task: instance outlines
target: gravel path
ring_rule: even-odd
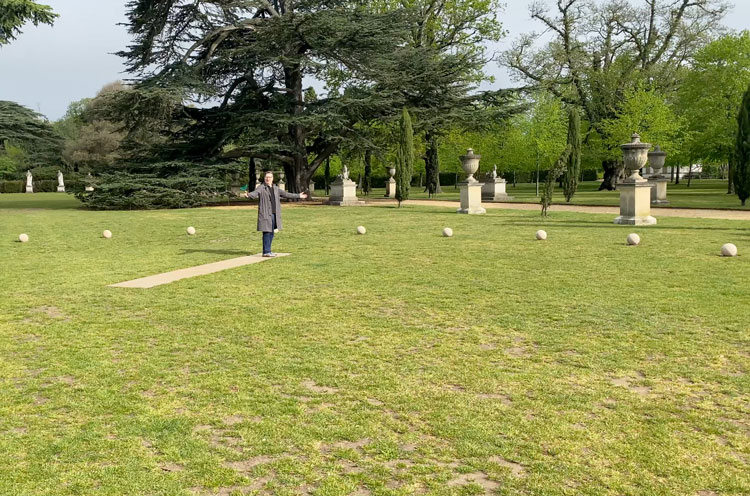
[[[661,207],[652,209],[652,215],[656,217],[673,217],[719,219],[736,220],[750,220],[750,211],[702,209],[665,208]],[[607,214],[619,215],[619,207],[611,206],[596,206],[562,205],[553,204],[549,211]],[[540,205],[525,203],[483,203],[482,206],[487,209],[501,209],[542,211]],[[433,200],[409,200],[403,203],[409,205],[436,206],[458,208],[459,202]],[[396,203],[395,201],[387,200],[367,200],[371,205]]]

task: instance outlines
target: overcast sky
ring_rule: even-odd
[[[12,100],[40,112],[55,121],[64,114],[70,102],[94,95],[105,84],[126,77],[121,59],[112,54],[126,47],[130,40],[125,27],[116,25],[124,20],[125,0],[46,0],[60,16],[53,27],[27,25],[19,38],[8,46],[0,47],[0,100]],[[496,49],[504,49],[521,33],[539,29],[538,24],[531,22],[528,13],[529,0],[505,0],[507,7],[500,16],[509,35]],[[750,0],[735,0],[736,6],[725,21],[728,27],[738,30],[750,29]],[[493,63],[487,67],[487,72],[496,76],[493,88],[509,87],[512,83],[506,71]]]

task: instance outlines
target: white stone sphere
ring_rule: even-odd
[[[546,231],[542,230],[538,230],[535,235],[537,240],[545,240],[547,239],[547,235]]]
[[[193,226],[189,226],[187,229],[187,234],[190,235],[194,235],[196,234],[196,230]]]
[[[365,234],[366,232],[366,228],[363,226],[358,226],[357,229],[357,233],[361,235]]]
[[[736,246],[734,244],[730,243],[725,243],[721,248],[721,252],[722,256],[728,257],[732,257],[737,256],[738,251]]]
[[[453,235],[453,230],[450,228],[447,227],[443,229],[442,234],[445,237],[452,237]]]
[[[112,232],[108,230],[104,230],[102,234],[103,237],[107,239],[113,238],[112,237]]]
[[[639,235],[635,233],[632,233],[628,235],[627,240],[627,244],[632,246],[636,246],[639,245],[641,240]]]
[[[25,243],[29,241],[29,237],[27,234],[23,233],[19,235],[18,240],[23,243]]]

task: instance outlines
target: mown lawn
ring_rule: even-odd
[[[459,216],[447,207],[284,207],[285,228],[273,247],[292,256],[146,290],[111,289],[107,284],[260,251],[254,210],[207,209],[142,212],[92,212],[67,208],[34,210],[10,208],[6,201],[0,209],[0,495],[228,495],[232,494],[399,495],[743,495],[750,494],[750,227],[746,222],[660,218],[657,226],[636,228],[612,225],[612,216],[557,213],[543,221],[536,212],[492,210],[483,216]],[[727,241],[738,245],[740,257],[719,258],[719,247]],[[626,247],[624,238],[633,230],[643,237],[640,247]],[[539,227],[550,233],[545,243],[533,240]],[[445,225],[456,231],[453,239],[439,236]],[[13,241],[23,231],[32,238],[26,245]],[[199,230],[194,238],[184,234],[188,224]],[[103,228],[115,233],[112,240],[100,238]],[[355,235],[356,225],[367,226],[367,235]]]

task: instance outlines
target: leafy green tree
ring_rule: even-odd
[[[396,189],[395,196],[400,207],[402,202],[409,198],[411,181],[413,176],[414,160],[414,142],[413,129],[409,112],[406,108],[403,108],[402,117],[400,124],[400,137],[397,157],[395,178],[396,182]]]
[[[736,141],[734,171],[734,185],[736,193],[743,207],[750,196],[750,87],[748,87],[743,97],[739,112],[737,119],[738,125],[738,131],[736,137]]]
[[[563,185],[566,201],[570,202],[577,189],[580,171],[581,157],[581,131],[580,114],[577,108],[571,106],[569,117],[569,124],[567,144],[570,149],[570,155],[568,159],[567,166],[563,178]]]
[[[36,27],[40,24],[45,24],[52,25],[58,16],[53,12],[51,7],[31,0],[0,0],[0,46],[7,44],[16,39],[21,32],[21,27],[28,22],[33,23]]]
[[[604,120],[601,124],[606,140],[607,149],[612,159],[617,159],[621,157],[620,145],[629,142],[633,133],[637,132],[641,137],[642,141],[660,145],[662,149],[669,151],[675,151],[682,148],[681,137],[684,126],[683,120],[676,113],[661,92],[657,90],[649,90],[641,86],[625,91],[623,99],[617,107],[614,118]]]
[[[686,121],[686,125],[690,132],[686,147],[692,157],[705,163],[722,165],[731,163],[730,157],[734,151],[737,132],[737,116],[744,91],[750,83],[750,31],[744,31],[738,34],[729,34],[714,40],[698,51],[690,68],[677,94],[677,109]],[[729,169],[728,193],[732,193],[732,171]]]
[[[15,172],[24,170],[29,167],[28,160],[28,156],[25,150],[21,147],[8,142],[6,142],[0,150],[0,177],[7,177],[12,176]]]
[[[62,138],[44,116],[16,103],[7,101],[0,101],[0,153],[4,149],[6,142],[22,148],[26,151],[28,165],[32,167],[45,166],[59,166],[63,142]]]
[[[541,47],[537,47],[538,35],[524,35],[502,56],[502,62],[513,70],[518,78],[530,87],[547,89],[566,103],[582,107],[590,131],[601,135],[604,143],[613,143],[602,123],[613,118],[618,105],[626,91],[646,80],[656,90],[672,91],[680,82],[680,71],[712,36],[721,30],[721,20],[730,6],[722,0],[649,0],[638,6],[627,0],[605,0],[597,3],[584,0],[558,0],[553,13],[541,2],[532,4],[531,15],[553,37]],[[621,160],[612,160],[615,150],[610,151],[602,163],[606,178],[599,189],[614,189],[622,165]]]

